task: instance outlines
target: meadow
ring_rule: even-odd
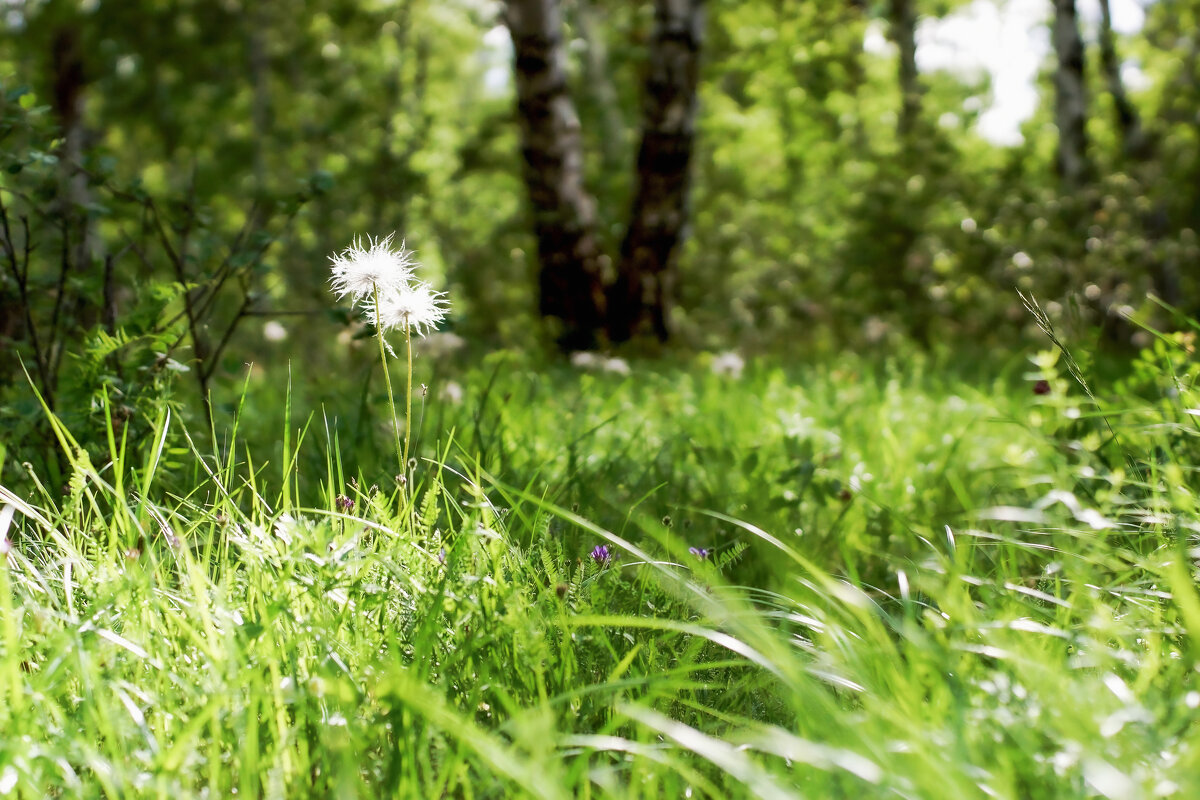
[[[121,798],[903,798],[1200,798],[1200,43],[1200,0],[852,0],[643,0],[308,0],[298,3],[136,0],[0,1],[0,798]]]
[[[1193,797],[1200,788],[1200,594],[1196,590],[1200,405],[1193,337],[1175,333],[1118,370],[1101,370],[1054,349],[956,368],[915,353],[875,360],[848,355],[814,365],[751,359],[742,370],[718,358],[543,365],[513,353],[416,358],[411,476],[397,483],[388,425],[355,416],[354,400],[280,373],[250,375],[219,400],[214,431],[187,430],[167,403],[139,435],[110,414],[107,447],[90,451],[55,424],[69,476],[64,487],[0,488],[0,795],[19,797],[905,797]]]

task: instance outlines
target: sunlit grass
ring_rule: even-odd
[[[915,359],[876,370],[852,359],[828,369],[789,370],[753,363],[741,381],[688,368],[615,374],[537,373],[519,360],[502,360],[453,376],[466,385],[463,405],[437,401],[434,375],[418,439],[422,457],[411,490],[401,491],[351,445],[353,422],[316,416],[288,424],[275,452],[260,432],[230,429],[216,451],[164,413],[138,443],[113,438],[87,457],[59,430],[73,473],[68,485],[0,495],[0,532],[7,541],[0,586],[0,792],[23,796],[670,797],[1111,797],[1192,796],[1199,790],[1196,562],[1198,433],[1195,359],[1180,340],[1139,362],[1123,387],[1091,386],[1104,405],[1093,404],[1047,353],[974,387]],[[252,386],[243,402],[243,419],[265,419]],[[588,556],[598,544],[609,547],[611,563]]]

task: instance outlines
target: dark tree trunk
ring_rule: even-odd
[[[1101,15],[1099,40],[1101,65],[1108,89],[1113,101],[1117,127],[1121,140],[1123,153],[1133,170],[1151,162],[1154,156],[1154,143],[1143,126],[1140,116],[1128,97],[1120,73],[1120,60],[1116,50],[1109,0],[1099,0]],[[1151,282],[1158,297],[1174,307],[1181,303],[1180,279],[1174,257],[1152,254],[1148,257]],[[1154,246],[1169,234],[1170,226],[1169,215],[1160,200],[1154,208],[1142,214],[1142,224],[1147,240]]]
[[[594,347],[605,316],[604,261],[597,239],[595,203],[584,187],[582,140],[579,120],[567,91],[561,16],[558,0],[507,0],[506,19],[515,50],[515,76],[525,169],[524,175],[532,207],[540,264],[539,283],[541,315],[559,320],[558,344],[564,351]]]
[[[253,163],[255,192],[260,197],[265,197],[267,189],[267,148],[272,139],[273,113],[270,85],[270,61],[267,51],[266,34],[271,25],[266,4],[255,4],[250,12],[249,29],[247,40],[248,68],[253,92],[252,117],[254,132],[254,152]]]
[[[1134,172],[1154,160],[1154,143],[1141,123],[1141,115],[1129,100],[1121,75],[1121,60],[1117,55],[1116,38],[1112,32],[1112,13],[1108,0],[1100,0],[1100,63],[1112,100],[1112,108],[1116,115],[1117,132],[1121,134],[1121,149]],[[1155,294],[1172,306],[1179,306],[1182,298],[1178,268],[1174,258],[1152,253],[1148,258],[1148,267]],[[1170,218],[1161,200],[1150,210],[1141,214],[1141,222],[1147,241],[1154,245],[1170,233]]]
[[[915,39],[917,18],[914,6],[914,0],[891,0],[889,12],[889,36],[896,45],[899,53],[898,72],[898,80],[902,98],[901,111],[898,124],[898,131],[903,142],[907,144],[915,127],[921,108],[921,87],[919,82],[916,61],[916,43]]]
[[[84,61],[84,44],[77,23],[67,23],[58,28],[51,43],[51,66],[53,81],[54,111],[60,122],[63,135],[59,150],[59,206],[62,216],[63,251],[60,266],[59,296],[56,300],[71,322],[62,329],[87,330],[102,320],[99,292],[112,292],[113,271],[102,268],[98,255],[100,248],[90,213],[91,197],[87,174],[84,170],[85,154],[91,143],[92,134],[85,125],[84,114],[88,82]],[[86,289],[71,293],[65,289],[71,277],[84,282]],[[56,359],[61,358],[64,350],[57,341],[53,348]]]
[[[1154,253],[1149,256],[1149,271],[1154,292],[1161,300],[1174,307],[1180,307],[1184,300],[1179,267],[1175,256]],[[1147,239],[1152,245],[1156,245],[1170,234],[1170,222],[1167,210],[1161,200],[1154,208],[1143,216],[1143,225]]]
[[[1114,106],[1118,130],[1120,134],[1125,155],[1138,161],[1149,155],[1147,150],[1148,141],[1141,123],[1140,115],[1129,100],[1120,73],[1120,61],[1117,54],[1112,26],[1110,5],[1109,0],[1100,0],[1101,22],[1099,41],[1101,65]]]
[[[56,31],[52,44],[51,58],[53,77],[54,110],[64,132],[62,151],[69,162],[63,165],[65,190],[68,194],[77,190],[73,185],[84,147],[83,115],[85,80],[82,47],[77,30],[73,26],[65,25]]]
[[[619,276],[609,296],[609,336],[615,341],[623,341],[644,332],[651,332],[661,340],[668,338],[667,318],[674,279],[674,261],[687,217],[686,205],[689,180],[689,165],[693,150],[700,54],[704,22],[703,0],[656,0],[654,29],[650,45],[650,60],[643,104],[643,134],[637,162],[638,177],[629,226],[622,247]]]
[[[1084,68],[1084,48],[1078,25],[1075,0],[1054,0],[1055,10],[1052,39],[1058,63],[1054,78],[1055,90],[1055,119],[1059,132],[1059,141],[1057,153],[1057,167],[1066,189],[1076,189],[1087,183],[1092,173],[1088,155],[1088,143],[1086,129],[1087,103]]]

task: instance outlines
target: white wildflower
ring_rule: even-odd
[[[372,322],[377,322],[382,331],[393,329],[408,330],[417,335],[422,336],[435,329],[444,319],[447,311],[443,292],[434,291],[429,284],[422,282],[404,284],[386,293],[381,292],[377,302],[373,298],[365,304],[367,317]]]
[[[1018,251],[1012,256],[1011,261],[1014,267],[1020,270],[1026,270],[1032,267],[1034,263],[1032,257],[1023,251]]]
[[[357,239],[344,252],[331,257],[332,289],[339,299],[348,295],[356,303],[374,297],[377,292],[382,297],[408,286],[413,276],[413,252],[405,249],[403,241],[398,249],[392,249],[393,234],[379,239],[367,238],[365,246],[362,239]]]
[[[626,376],[631,374],[630,364],[619,357],[607,357],[603,354],[590,351],[576,351],[571,354],[569,359],[572,366],[580,369],[592,371],[604,371],[619,375]]]
[[[286,340],[288,336],[288,331],[282,324],[274,320],[266,322],[263,329],[263,335],[264,339],[270,342],[278,342]]]
[[[274,527],[274,534],[287,545],[291,545],[298,536],[302,535],[304,530],[302,522],[298,521],[289,514],[285,513],[276,520]]]
[[[463,387],[458,383],[454,381],[448,381],[441,385],[438,394],[439,399],[449,402],[454,405],[458,405],[462,403],[465,393]]]
[[[447,357],[462,349],[466,344],[466,339],[451,332],[437,332],[429,335],[422,340],[419,352],[436,359]]]
[[[595,353],[588,351],[575,351],[570,356],[570,363],[574,366],[581,369],[592,369],[597,367],[601,363],[601,357]]]
[[[865,339],[872,344],[878,343],[888,336],[890,329],[889,324],[881,318],[876,316],[869,316],[863,323],[863,334]]]
[[[711,363],[711,371],[716,375],[727,376],[735,380],[740,379],[745,367],[745,361],[737,352],[731,351],[727,351],[716,356]]]
[[[625,360],[615,357],[605,359],[602,366],[604,370],[618,375],[627,376],[631,374],[631,369],[629,365]]]

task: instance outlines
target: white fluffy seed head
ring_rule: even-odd
[[[404,284],[398,288],[385,294],[381,292],[376,303],[374,297],[366,303],[366,313],[369,320],[377,323],[382,331],[408,329],[411,333],[421,336],[436,329],[446,316],[447,308],[443,292],[434,291],[429,284],[418,281]]]
[[[370,300],[377,292],[382,297],[408,286],[413,277],[414,253],[405,248],[403,241],[397,250],[392,247],[393,234],[377,239],[367,237],[365,245],[361,238],[356,240],[343,252],[331,257],[331,288],[339,299],[349,295],[354,303]]]
[[[745,367],[745,361],[739,353],[732,351],[726,351],[716,356],[711,363],[711,371],[717,375],[727,376],[735,380],[740,379]]]

